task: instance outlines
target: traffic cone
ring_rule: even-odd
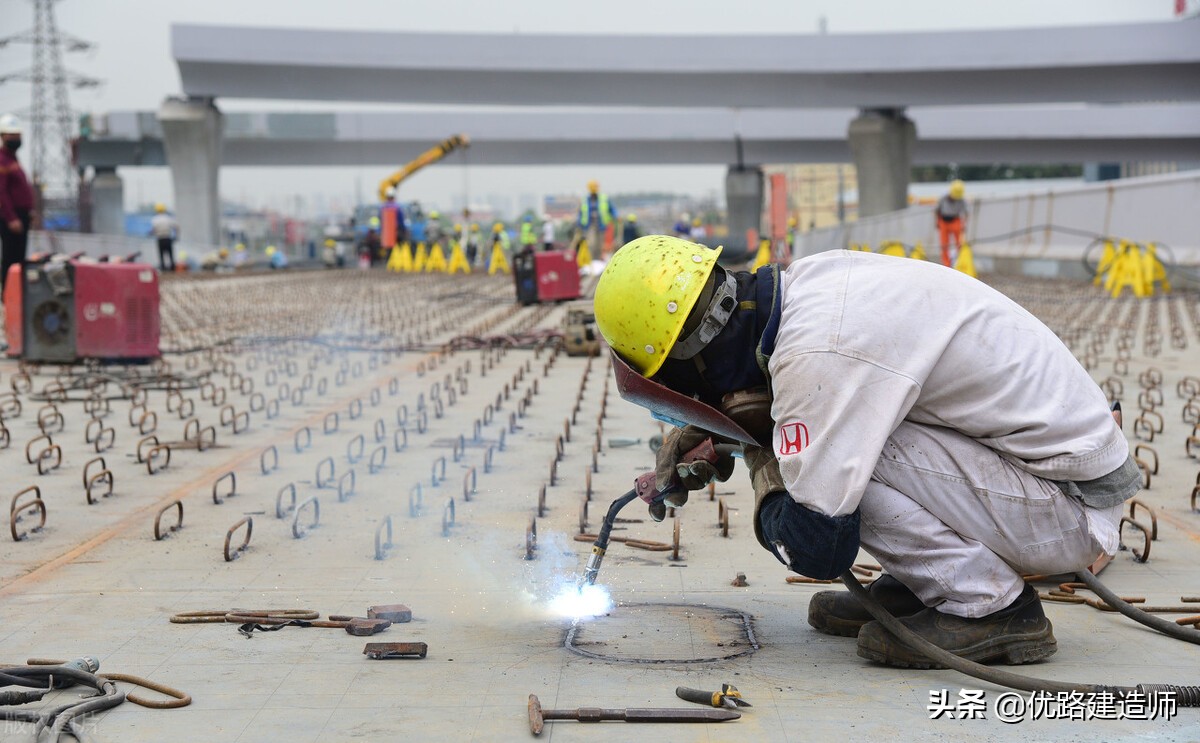
[[[461,272],[467,274],[471,274],[471,268],[458,241],[452,243],[451,255],[448,267],[446,272],[450,274]]]
[[[428,259],[428,254],[426,245],[422,242],[417,244],[413,265],[413,271],[419,273],[424,272]]]
[[[576,252],[576,259],[577,267],[582,268],[589,266],[592,262],[592,258],[588,244],[586,239],[580,241],[579,245]]]
[[[925,261],[926,259],[926,255],[923,246],[920,242],[917,242],[912,249],[908,257],[913,259]]]
[[[883,255],[887,255],[897,257],[907,257],[907,254],[903,245],[904,244],[894,241],[890,241],[882,244],[879,252]]]
[[[968,243],[963,243],[959,248],[957,256],[953,268],[974,278],[978,278],[974,263],[972,251]]]
[[[499,272],[510,274],[511,270],[502,247],[499,243],[494,243],[489,263],[488,274],[493,275]]]
[[[767,239],[760,239],[754,262],[752,266],[752,271],[756,271],[761,268],[769,264],[771,260],[770,241]]]
[[[425,271],[431,273],[445,273],[447,270],[447,263],[443,249],[440,243],[434,243],[430,251],[429,256],[425,265]]]

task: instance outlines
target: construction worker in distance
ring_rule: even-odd
[[[939,200],[935,210],[935,218],[939,234],[943,266],[952,267],[963,242],[963,237],[967,212],[967,207],[964,198],[965,186],[962,180],[955,180],[950,183],[949,192]],[[953,236],[955,245],[953,255],[950,250],[950,240]]]
[[[235,245],[233,255],[232,264],[234,268],[239,268],[245,264],[247,256],[246,251],[246,246],[240,242]]]
[[[168,213],[164,204],[160,202],[155,204],[155,215],[151,220],[151,233],[156,238],[159,256],[160,268],[161,272],[175,271],[174,244],[179,235],[179,227],[175,219]]]
[[[479,225],[473,222],[470,226],[468,235],[466,239],[465,252],[465,257],[472,268],[476,267],[476,262],[479,254],[480,242]]]
[[[533,251],[538,241],[534,227],[532,214],[526,214],[523,219],[520,230],[519,239],[522,250]]]
[[[730,419],[757,443],[743,447],[755,495],[753,526],[759,543],[793,572],[828,580],[849,571],[861,547],[886,570],[869,591],[910,629],[936,645],[976,661],[1033,662],[1054,654],[1057,643],[1034,588],[1021,575],[1072,573],[1117,550],[1123,503],[1137,492],[1141,476],[1102,390],[1052,331],[1005,296],[971,277],[924,262],[839,249],[802,258],[783,270],[770,264],[753,273],[728,271],[716,263],[721,251],[673,237],[654,235],[635,240],[611,257],[594,294],[596,326],[612,348],[619,392],[676,424],[657,453],[658,488],[678,474],[689,491],[731,476],[732,457],[681,465],[680,458],[710,434],[693,422],[730,433]],[[894,666],[928,668],[936,664],[894,638],[846,591],[827,591],[812,596],[807,621],[822,633],[856,637],[859,656]],[[687,492],[672,492],[649,510],[654,519],[687,502]]]
[[[553,221],[549,216],[545,216],[542,226],[542,242],[544,251],[549,251],[554,249],[555,239],[555,229]]]
[[[616,211],[606,195],[599,191],[599,183],[595,180],[591,180],[587,183],[588,195],[581,203],[580,207],[579,226],[582,233],[586,238],[588,247],[594,256],[598,257],[603,249],[601,238],[605,233],[608,227],[617,217]]]
[[[402,243],[407,239],[408,230],[403,210],[399,204],[395,202],[396,191],[395,187],[388,187],[385,193],[385,202],[381,205],[379,218],[372,218],[372,226],[378,231],[380,238],[379,242],[382,250],[389,251],[393,247]]]
[[[625,219],[622,237],[622,245],[627,244],[640,237],[640,231],[637,222],[637,214],[630,213]]]
[[[493,224],[492,235],[492,239],[491,243],[493,248],[498,244],[505,253],[511,253],[511,243],[508,235],[502,222],[497,222]]]
[[[787,218],[787,227],[785,235],[785,241],[788,251],[788,255],[794,254],[795,238],[798,225],[798,219],[794,216]]]
[[[429,213],[425,228],[425,235],[429,248],[432,249],[434,245],[443,245],[445,234],[443,226],[441,222],[440,212],[432,209]]]
[[[32,225],[35,202],[34,191],[17,157],[17,153],[23,142],[23,126],[15,115],[7,113],[0,116],[0,215],[0,288],[6,285],[11,265],[24,265],[27,255],[29,230]]]
[[[274,245],[270,245],[265,248],[265,253],[268,260],[268,264],[271,269],[282,269],[288,267],[288,262],[286,254],[278,250]]]
[[[679,218],[673,226],[673,234],[678,237],[685,238],[689,238],[691,233],[691,220],[687,212],[681,214]]]

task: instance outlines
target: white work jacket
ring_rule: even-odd
[[[929,262],[859,252],[833,251],[795,261],[781,276],[782,315],[769,367],[773,392],[774,446],[789,493],[800,505],[832,517],[855,512],[890,433],[904,420],[954,429],[995,450],[1021,468],[1048,480],[1077,482],[1100,478],[1121,466],[1129,456],[1126,440],[1113,420],[1104,394],[1057,336],[1040,321],[1009,298],[965,274]]]

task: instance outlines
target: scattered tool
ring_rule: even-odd
[[[722,722],[741,718],[739,713],[726,709],[656,708],[628,708],[624,709],[582,708],[563,710],[543,709],[537,696],[530,693],[528,704],[530,730],[533,735],[541,735],[545,720],[575,720],[581,722],[619,721],[632,722],[683,723],[706,722]]]
[[[752,704],[745,700],[737,688],[730,684],[722,684],[720,691],[712,692],[704,691],[681,686],[677,687],[675,691],[677,696],[686,701],[693,702],[718,708],[752,707]]]
[[[366,643],[363,652],[369,659],[378,660],[407,659],[411,658],[422,659],[427,656],[427,644],[423,642],[398,642],[394,643]]]

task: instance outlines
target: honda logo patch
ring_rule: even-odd
[[[780,430],[781,443],[779,450],[779,455],[791,455],[799,453],[809,446],[809,433],[805,424],[798,422],[781,425]]]

